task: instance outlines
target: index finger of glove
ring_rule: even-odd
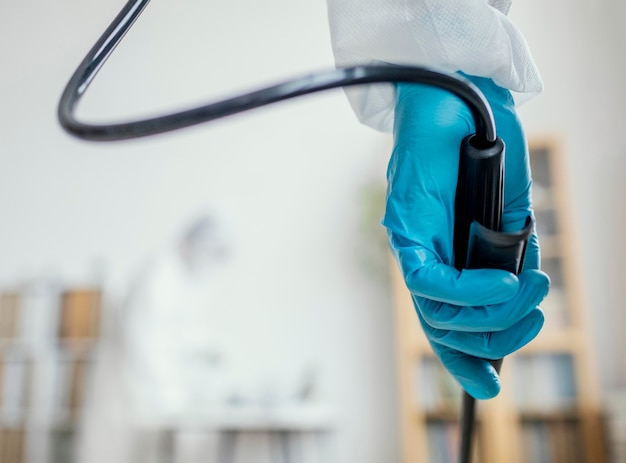
[[[430,327],[442,330],[473,332],[487,332],[504,330],[515,324],[531,312],[544,298],[548,292],[549,282],[548,276],[539,271],[530,270],[521,273],[518,277],[520,283],[518,292],[514,297],[503,303],[465,307],[437,302],[430,299],[413,296],[414,305],[420,313],[424,320]]]
[[[495,397],[499,392],[501,388],[500,378],[496,370],[487,360],[471,356],[445,346],[431,343],[433,350],[445,368],[456,380],[468,394],[478,399],[489,399]]]
[[[512,298],[517,292],[519,288],[519,279],[514,275],[504,270],[488,269],[458,270],[439,261],[431,251],[419,246],[414,246],[407,249],[393,249],[409,291],[414,295],[449,304],[461,306],[478,306],[502,303]]]

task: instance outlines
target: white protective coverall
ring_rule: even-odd
[[[513,0],[328,0],[329,17],[333,49],[337,66],[348,66],[386,63],[390,64],[424,66],[450,73],[461,71],[470,75],[492,78],[496,84],[510,90],[517,102],[522,102],[539,93],[544,86],[524,37],[507,16]],[[346,93],[355,112],[361,122],[380,131],[391,131],[393,127],[395,93],[393,84],[377,84],[347,88]]]

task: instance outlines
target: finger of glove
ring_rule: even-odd
[[[540,261],[541,263],[540,246],[538,238],[536,231],[534,231],[530,237],[528,243],[525,256],[523,270],[537,269],[541,269]]]
[[[514,297],[505,302],[497,304],[474,306],[466,307],[444,303],[421,297],[413,296],[414,304],[426,324],[435,329],[442,330],[473,332],[479,332],[502,331],[514,325],[525,317],[538,306],[548,293],[549,279],[544,273],[536,270],[530,270],[520,273],[518,289]]]
[[[519,289],[519,280],[515,275],[502,270],[492,269],[458,270],[441,262],[437,255],[424,247],[414,244],[389,232],[390,246],[402,273],[407,287],[412,295],[427,298],[436,301],[459,306],[478,306],[501,303],[513,298]]]
[[[436,329],[427,324],[418,312],[421,323],[426,336],[430,341],[476,357],[488,359],[499,359],[519,349],[536,337],[543,325],[544,319],[543,312],[537,307],[522,319],[510,327],[502,331],[484,332],[466,332]]]
[[[471,131],[471,114],[464,103],[457,97],[445,91],[427,86],[400,84],[398,88],[394,133],[394,146],[387,172],[388,187],[383,225],[397,236],[401,236],[412,242],[420,244],[436,252],[444,262],[450,264],[452,259],[452,240],[454,213],[454,199],[458,174],[459,148],[462,138]]]
[[[435,353],[445,368],[455,379],[468,394],[477,399],[489,399],[495,397],[500,391],[501,385],[498,373],[492,365],[486,360],[471,356],[442,345],[433,342],[431,345]]]

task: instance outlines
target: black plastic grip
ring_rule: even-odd
[[[463,138],[460,150],[459,170],[455,204],[455,216],[454,239],[455,267],[459,270],[466,267],[471,223],[475,221],[490,230],[500,231],[503,211],[504,160],[505,150],[504,142],[498,137],[494,143],[484,146],[475,134]]]
[[[467,253],[466,269],[488,268],[501,269],[517,274],[522,271],[527,243],[532,233],[534,220],[529,214],[523,229],[517,232],[505,233],[491,230],[474,221],[470,226],[469,239],[469,247]]]
[[[522,270],[526,247],[533,229],[533,217],[529,215],[522,230],[511,232],[501,232],[504,200],[504,171],[505,145],[501,138],[497,138],[495,143],[485,145],[479,141],[475,134],[463,139],[460,150],[459,170],[455,204],[454,251],[454,264],[457,269],[495,268],[505,270],[517,274]]]

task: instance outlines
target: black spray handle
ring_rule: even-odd
[[[497,138],[495,143],[483,144],[474,134],[464,138],[461,145],[458,179],[455,202],[454,253],[454,264],[457,269],[495,268],[505,270],[517,274],[522,271],[527,244],[533,230],[534,218],[529,215],[522,230],[511,232],[501,232],[504,203],[504,175],[505,145],[501,139]],[[459,463],[470,463],[472,454],[472,441],[475,418],[475,399],[465,392],[463,399],[460,425],[461,431]],[[499,371],[503,360],[491,360],[492,365]]]
[[[461,144],[458,179],[455,204],[454,250],[455,260],[454,264],[457,269],[495,268],[502,269],[517,274],[522,270],[526,247],[533,230],[533,218],[529,215],[522,230],[511,232],[501,232],[504,202],[504,178],[505,144],[499,137],[495,143],[480,147],[475,134],[464,138]]]

